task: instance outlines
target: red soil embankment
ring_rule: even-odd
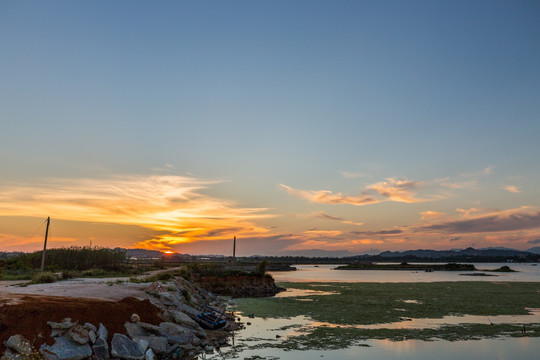
[[[205,289],[220,295],[224,295],[236,297],[263,297],[272,296],[280,292],[286,290],[276,286],[273,278],[269,275],[262,276],[252,275],[231,275],[227,276],[202,276],[197,282]]]
[[[11,298],[0,300],[0,350],[4,350],[3,342],[8,339],[11,335],[20,334],[26,337],[36,349],[44,342],[51,345],[54,341],[50,338],[51,328],[46,321],[60,322],[67,317],[82,324],[89,322],[97,327],[101,322],[107,329],[111,338],[114,333],[125,334],[124,323],[129,320],[133,313],[138,314],[142,321],[152,324],[158,324],[164,320],[160,317],[161,311],[147,300],[140,300],[129,297],[116,302],[93,299],[44,296],[9,296]]]

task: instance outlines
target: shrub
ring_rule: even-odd
[[[98,277],[105,276],[107,273],[104,269],[94,268],[82,272],[83,276],[94,277]]]
[[[71,279],[79,276],[79,273],[75,271],[71,270],[64,270],[61,275],[62,280]]]
[[[186,303],[190,304],[191,302],[191,298],[190,294],[186,289],[182,289],[181,292],[183,296],[186,301]]]
[[[265,260],[264,260],[258,265],[256,273],[260,276],[263,277],[266,273],[268,265],[268,262]]]
[[[54,273],[50,272],[43,272],[36,274],[32,279],[31,283],[35,284],[46,283],[53,283],[57,281],[58,279],[57,277]]]

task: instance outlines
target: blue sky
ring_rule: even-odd
[[[533,1],[372,1],[282,1],[176,2],[170,1],[16,2],[0,1],[0,113],[2,128],[0,135],[0,247],[7,249],[33,249],[39,241],[28,236],[46,215],[58,220],[57,246],[86,245],[90,239],[100,246],[144,246],[191,253],[226,253],[233,234],[244,238],[244,253],[275,253],[313,248],[359,252],[371,249],[444,248],[475,246],[531,247],[540,236],[539,145],[540,83],[540,3]],[[466,231],[461,225],[466,221],[476,225]],[[485,225],[493,222],[505,225],[494,228]]]

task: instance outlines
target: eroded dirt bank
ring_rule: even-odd
[[[22,335],[32,343],[35,348],[39,348],[44,342],[50,345],[55,341],[50,337],[51,329],[47,321],[61,322],[65,318],[69,318],[82,324],[86,322],[97,324],[101,323],[112,333],[125,333],[124,323],[135,313],[139,315],[142,321],[156,325],[163,321],[163,311],[154,305],[147,299],[142,300],[130,297],[117,301],[112,301],[84,298],[26,295],[12,295],[8,298],[4,297],[0,302],[0,342],[2,351],[4,351],[4,341],[13,335],[18,334]]]

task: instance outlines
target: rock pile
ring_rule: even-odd
[[[6,351],[0,360],[17,360],[34,356],[49,360],[79,360],[90,358],[97,360],[113,358],[131,360],[177,359],[190,358],[202,352],[213,352],[215,348],[227,345],[228,330],[236,325],[233,317],[223,331],[204,330],[196,320],[201,308],[206,304],[219,308],[224,308],[224,304],[214,295],[202,289],[179,276],[164,282],[154,282],[144,289],[151,303],[162,311],[160,315],[162,322],[146,323],[144,316],[133,314],[124,320],[125,333],[116,331],[110,336],[105,323],[79,322],[68,317],[59,322],[47,321],[51,334],[36,334],[37,337],[46,338],[50,335],[52,345],[45,342],[35,348],[31,345],[36,342],[36,337],[31,341],[19,334],[9,337],[4,343]]]

